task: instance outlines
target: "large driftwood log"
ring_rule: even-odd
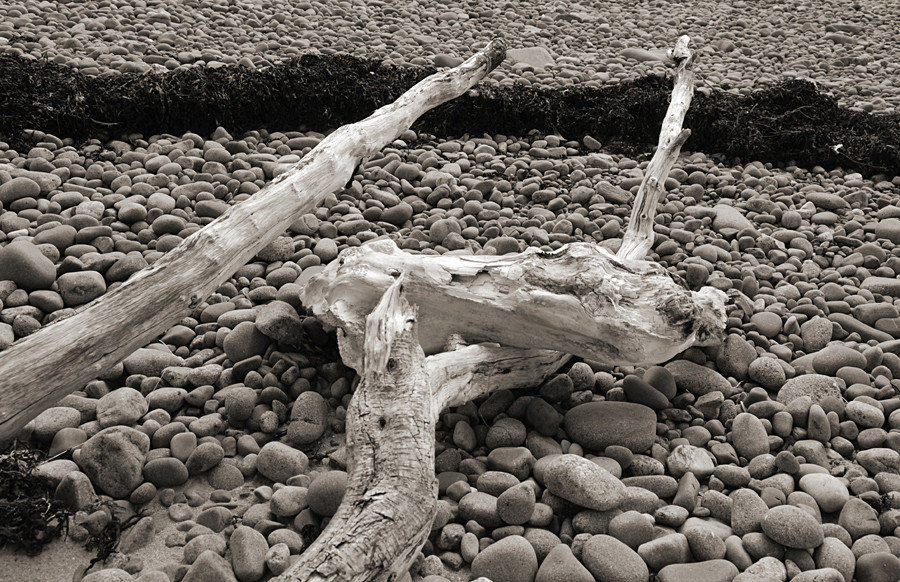
[[[361,372],[365,319],[398,272],[405,274],[405,295],[418,307],[420,316],[419,339],[426,354],[440,353],[448,336],[459,333],[468,343],[491,342],[519,348],[549,348],[614,365],[664,362],[690,346],[718,341],[725,323],[724,294],[710,287],[694,293],[681,285],[660,265],[648,261],[620,260],[603,247],[588,243],[572,243],[550,254],[534,249],[504,256],[414,255],[401,251],[390,239],[380,239],[346,251],[311,280],[301,292],[301,301],[327,324],[341,329],[342,353],[345,363]]]
[[[400,292],[405,283],[396,279],[385,291],[365,323],[364,374],[347,410],[346,433],[349,456],[349,480],[343,503],[324,531],[290,570],[274,580],[278,582],[356,582],[397,580],[408,570],[431,530],[437,499],[437,485],[434,473],[435,424],[442,409],[497,389],[532,386],[556,371],[568,357],[548,350],[524,350],[494,346],[473,346],[426,358],[417,338],[416,308],[410,306]]]
[[[325,196],[345,184],[362,158],[371,156],[397,137],[425,112],[466,92],[504,59],[505,45],[497,39],[458,67],[427,77],[398,98],[358,123],[344,126],[332,133],[292,168],[249,199],[229,209],[226,213],[193,235],[153,265],[95,301],[74,316],[55,323],[19,341],[0,354],[0,443],[10,440],[32,418],[156,337],[182,318],[301,215],[312,211]]]

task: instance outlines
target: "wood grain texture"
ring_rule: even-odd
[[[326,323],[340,329],[345,364],[361,371],[365,319],[399,272],[404,274],[405,296],[419,309],[420,341],[427,355],[442,352],[448,336],[459,335],[468,343],[494,342],[511,348],[551,349],[618,366],[664,362],[691,345],[701,345],[720,340],[725,321],[724,293],[708,287],[696,293],[685,288],[657,263],[640,260],[620,260],[603,247],[589,243],[571,243],[550,254],[531,248],[522,253],[499,256],[415,255],[401,251],[390,239],[378,239],[346,251],[311,280],[301,292],[301,301]]]
[[[437,483],[434,473],[435,427],[440,412],[449,406],[462,404],[471,398],[497,390],[535,387],[557,371],[570,356],[546,350],[522,350],[491,345],[470,346],[426,358],[419,344],[416,311],[400,292],[407,287],[405,278],[393,280],[366,320],[365,371],[347,410],[348,486],[339,510],[313,544],[301,556],[299,562],[273,582],[350,582],[393,581],[401,577],[409,568],[430,533],[437,503]]]

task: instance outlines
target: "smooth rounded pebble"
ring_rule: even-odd
[[[62,274],[58,280],[59,291],[66,307],[73,307],[88,303],[101,296],[106,292],[107,286],[103,275],[95,271],[85,271]]]
[[[731,582],[739,573],[737,567],[730,561],[723,559],[714,559],[695,563],[677,564],[671,564],[661,569],[657,574],[657,582]]]
[[[133,579],[130,573],[120,568],[109,568],[88,574],[82,578],[82,582],[131,582]]]
[[[846,580],[852,580],[856,565],[856,559],[850,547],[842,541],[834,537],[825,537],[822,544],[814,551],[813,557],[817,568],[833,568],[839,571]]]
[[[654,524],[652,519],[648,515],[632,510],[617,514],[609,521],[608,528],[608,534],[623,542],[631,548],[635,550],[641,545],[652,540],[654,532]]]
[[[691,445],[679,445],[670,452],[666,460],[666,464],[670,474],[674,477],[679,479],[685,474],[690,472],[698,479],[702,480],[712,475],[716,467],[712,457],[702,448]]]
[[[327,401],[317,392],[312,390],[300,394],[296,399],[292,407],[286,440],[291,445],[301,447],[317,441],[324,433],[328,425],[328,418],[330,410]]]
[[[122,361],[127,374],[131,375],[142,374],[140,375],[161,377],[164,369],[170,366],[178,366],[182,364],[184,360],[180,357],[170,352],[148,348],[140,348],[128,356]]]
[[[182,582],[236,582],[236,580],[231,564],[224,558],[213,550],[204,550],[194,561],[182,580]]]
[[[570,454],[564,454],[554,459],[545,470],[544,483],[548,491],[573,503],[589,509],[604,511],[617,507],[625,498],[625,487],[620,480],[598,465],[582,457]]]
[[[768,435],[765,427],[760,420],[753,414],[742,412],[733,419],[731,434],[733,447],[739,455],[749,460],[769,452]]]
[[[269,500],[270,509],[274,515],[281,517],[293,517],[308,506],[308,489],[305,487],[291,486],[285,486],[275,491]]]
[[[231,561],[235,576],[239,582],[258,582],[265,575],[266,561],[266,555],[269,549],[267,541],[263,534],[252,528],[240,524],[234,531],[230,537],[229,544],[231,555]]]
[[[238,362],[254,356],[260,356],[264,354],[270,343],[270,339],[257,329],[254,323],[249,321],[244,321],[237,324],[225,337],[223,348],[229,359],[233,362]]]
[[[520,483],[502,492],[497,499],[497,512],[501,519],[506,523],[512,525],[520,525],[529,521],[533,513],[536,501],[534,488],[530,485],[526,483]]]
[[[856,461],[866,469],[870,474],[875,475],[882,472],[893,473],[900,473],[900,453],[892,449],[883,447],[874,448],[858,451],[856,457]]]
[[[96,418],[102,428],[118,425],[132,425],[148,412],[149,406],[145,398],[139,391],[126,387],[122,387],[108,393],[99,399],[96,406]]]
[[[307,493],[307,502],[310,508],[318,514],[327,517],[332,517],[340,505],[346,491],[348,476],[347,472],[335,470],[318,474],[309,485]]]
[[[847,366],[860,369],[864,369],[866,365],[865,357],[858,351],[844,345],[836,344],[832,344],[815,353],[812,362],[813,368],[817,374],[821,374],[827,376],[834,376],[840,368]]]
[[[203,473],[215,467],[221,462],[225,455],[223,447],[217,442],[203,442],[196,447],[191,453],[185,462],[185,465],[188,471],[192,476]]]
[[[607,535],[600,534],[592,536],[584,544],[582,550],[582,561],[585,566],[597,580],[603,580],[609,582],[648,582],[650,576],[648,566],[637,552],[615,538]]]
[[[484,527],[491,528],[495,528],[502,527],[506,523],[499,517],[497,502],[498,497],[479,491],[472,491],[460,499],[458,507],[459,516],[466,522],[472,520]]]
[[[836,477],[823,473],[814,473],[802,476],[798,482],[800,489],[812,496],[821,510],[827,513],[838,512],[850,498],[849,491],[842,481]]]
[[[777,401],[787,405],[798,397],[809,396],[813,402],[821,405],[824,399],[831,397],[840,400],[842,396],[840,386],[835,378],[819,374],[804,374],[788,380],[777,393]]]
[[[572,551],[568,545],[560,543],[554,547],[541,563],[534,582],[595,582],[594,578],[584,565],[573,555]]]
[[[286,483],[289,478],[305,472],[309,464],[308,458],[303,452],[282,443],[273,441],[265,444],[259,451],[256,462],[256,469],[261,475],[275,482]]]
[[[27,291],[34,291],[42,289],[49,289],[56,279],[57,271],[53,262],[49,259],[34,245],[27,242],[16,242],[0,248],[0,281],[6,280],[15,282],[18,287]]]
[[[895,582],[900,579],[900,559],[892,554],[884,552],[877,552],[861,556],[857,559],[855,574],[857,580],[869,582]]]
[[[538,561],[533,547],[525,538],[519,535],[513,535],[504,538],[487,547],[476,556],[471,565],[472,576],[489,578],[493,582],[534,582],[538,569]]]
[[[142,432],[125,426],[114,426],[102,430],[85,442],[82,446],[78,463],[82,470],[99,490],[116,499],[126,498],[143,480],[142,470],[144,465],[144,460],[150,448],[150,438]]]
[[[687,360],[675,360],[665,365],[665,369],[671,373],[679,390],[687,391],[698,397],[716,391],[721,392],[727,397],[733,390],[732,386],[723,375],[712,369]]]
[[[678,563],[686,563],[690,561],[692,556],[687,538],[683,533],[671,533],[646,542],[637,548],[638,554],[652,570],[657,571],[668,565]]]
[[[157,487],[176,487],[185,484],[189,477],[188,470],[182,461],[173,457],[152,459],[144,466],[143,471],[144,479]]]
[[[45,442],[51,441],[57,433],[66,428],[77,428],[81,423],[81,415],[79,411],[73,408],[66,406],[54,406],[43,411],[29,423],[30,428],[35,439]]]
[[[781,505],[769,509],[761,522],[762,531],[772,540],[786,547],[800,549],[813,549],[819,546],[824,539],[824,532],[821,524],[809,513],[797,507],[790,505]]]

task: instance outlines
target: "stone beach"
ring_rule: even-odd
[[[688,349],[672,362],[625,368],[578,360],[540,386],[500,392],[443,412],[437,428],[438,509],[431,535],[404,581],[586,581],[897,581],[900,573],[900,178],[774,161],[724,160],[714,152],[692,152],[689,140],[665,183],[649,258],[695,289],[709,285],[728,293],[726,340],[718,347]],[[351,182],[304,216],[166,333],[32,420],[22,437],[59,458],[39,466],[74,515],[67,540],[55,542],[37,559],[0,550],[0,569],[26,581],[260,582],[286,571],[334,514],[348,485],[345,416],[359,377],[335,358],[336,337],[301,305],[298,291],[342,251],[384,235],[412,254],[503,254],[536,247],[549,251],[580,240],[617,250],[648,161],[609,153],[591,136],[525,135],[436,136],[408,131],[358,168]],[[0,6],[0,53],[47,58],[94,76],[232,64],[257,68],[308,52],[357,54],[400,65],[455,66],[498,32],[510,43],[509,58],[483,82],[560,89],[576,84],[600,85],[665,71],[653,55],[688,33],[698,54],[698,87],[744,93],[779,78],[810,77],[852,109],[891,113],[900,105],[899,8],[892,3],[649,2],[627,7],[551,1],[538,12],[527,2],[425,2],[402,8],[379,0],[330,2],[106,1],[59,5],[27,1]],[[263,127],[237,136],[220,127],[210,135],[134,135],[83,144],[33,128],[27,151],[0,141],[0,351],[114,289],[235,204],[247,199],[317,144],[328,132]],[[123,533],[117,552],[81,577],[92,556],[80,546],[113,518],[143,517]]]

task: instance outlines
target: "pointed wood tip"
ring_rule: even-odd
[[[506,44],[504,38],[497,37],[491,41],[483,51],[488,59],[489,61],[488,73],[501,64],[506,56]]]
[[[403,296],[403,285],[404,277],[402,273],[385,292],[376,307],[366,318],[365,348],[364,364],[366,372],[388,372],[391,349],[395,341],[405,334],[414,333],[417,314],[417,308],[411,305]]]

